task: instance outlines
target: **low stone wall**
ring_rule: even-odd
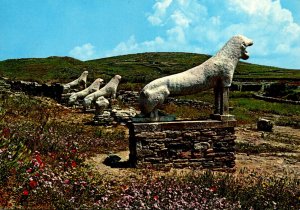
[[[138,106],[139,102],[138,103],[139,97],[139,92],[137,91],[131,91],[119,90],[117,93],[119,99],[125,104],[131,106]]]
[[[270,97],[265,96],[257,94],[253,94],[253,96],[254,98],[270,102],[285,103],[289,104],[293,104],[300,105],[300,101],[287,100],[278,98]]]
[[[118,97],[122,102],[128,106],[132,106],[135,107],[139,106],[139,92],[135,91],[127,91],[121,90],[119,91],[118,92]],[[211,106],[212,108],[212,104],[206,102],[194,100],[184,99],[179,99],[171,97],[169,97],[166,99],[166,103],[174,103],[174,104],[182,106],[183,105],[190,106],[196,108],[201,108],[204,106]]]
[[[43,96],[52,98],[58,101],[62,100],[61,99],[62,94],[63,90],[63,86],[59,84],[54,84],[50,85],[46,84],[40,84],[36,82],[18,81],[7,80],[6,83],[10,85],[12,91],[20,91],[25,93],[29,95],[39,96]]]
[[[10,90],[11,86],[7,83],[7,79],[3,78],[0,78],[0,94],[4,93],[5,92],[10,92]]]
[[[255,92],[264,91],[264,89],[272,84],[273,83],[267,82],[233,82],[230,88],[230,91],[242,91],[240,92],[247,91],[251,91]]]
[[[181,168],[190,167],[200,169],[209,169],[225,171],[235,171],[235,156],[234,141],[236,138],[234,132],[234,127],[237,125],[235,120],[225,122],[213,120],[208,120],[204,121],[182,121],[164,122],[142,123],[128,123],[130,135],[129,141],[130,153],[129,160],[132,165],[139,168],[155,167],[165,169],[173,167],[176,168]]]

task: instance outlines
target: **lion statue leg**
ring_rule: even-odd
[[[214,87],[215,104],[215,107],[214,114],[219,115],[221,114],[221,105],[222,101],[221,103],[222,95],[222,87],[220,85],[216,85],[218,86]]]
[[[144,105],[141,108],[142,113],[146,114],[147,117],[149,117],[154,120],[159,118],[158,109],[159,106],[163,104],[165,100],[170,94],[170,93],[167,87],[166,86],[163,86],[149,90],[144,90],[141,92],[140,99],[142,105]]]

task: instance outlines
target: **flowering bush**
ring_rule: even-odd
[[[121,196],[113,208],[130,209],[241,209],[239,202],[232,202],[218,194],[218,190],[216,186],[204,187],[203,184],[197,185],[194,182],[174,177],[162,177],[164,176],[151,179],[150,177],[143,182],[133,182],[128,185],[121,186],[122,191]]]
[[[153,175],[152,171],[147,171],[143,174],[150,174],[138,180],[131,180],[119,187],[119,195],[112,206],[112,208],[129,209],[300,209],[300,182],[296,179],[268,177],[263,176],[254,172],[245,173],[242,171],[237,175],[217,173],[213,173],[209,171],[203,173],[194,171],[194,172],[183,175],[174,174],[170,176],[161,176]]]
[[[74,147],[68,147],[69,151],[64,154],[64,156],[59,157],[55,156],[61,161],[53,165],[44,161],[39,152],[36,151],[32,158],[28,167],[22,174],[23,178],[23,182],[18,189],[18,192],[20,196],[20,204],[29,207],[34,207],[38,204],[41,197],[43,198],[43,203],[44,207],[54,207],[60,209],[70,208],[89,207],[96,205],[103,205],[104,190],[102,189],[98,179],[93,180],[94,176],[93,173],[86,168],[82,167],[82,160]],[[51,157],[47,159],[51,162]]]

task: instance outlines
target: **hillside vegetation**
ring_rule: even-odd
[[[89,81],[100,77],[107,81],[115,74],[119,74],[123,76],[122,83],[145,83],[162,76],[177,73],[183,71],[200,64],[207,60],[211,56],[207,55],[190,53],[162,53],[146,53],[134,54],[105,58],[87,61],[82,61],[68,57],[60,57],[54,56],[46,58],[12,59],[0,61],[0,75],[11,79],[24,80],[43,82],[67,82],[79,76],[84,69],[89,70]],[[237,67],[234,77],[236,81],[243,80],[251,81],[270,80],[300,80],[300,70],[292,70],[240,62]]]

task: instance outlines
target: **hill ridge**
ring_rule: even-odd
[[[16,79],[43,82],[66,82],[79,76],[83,70],[89,70],[89,81],[99,77],[108,80],[117,73],[123,76],[122,81],[133,83],[143,83],[148,82],[159,77],[176,73],[186,70],[202,63],[212,56],[211,55],[182,52],[148,52],[146,53],[139,53],[116,56],[83,61],[67,56],[50,56],[46,58],[30,58],[8,59],[0,62],[0,76]],[[240,61],[238,65],[234,76],[234,80],[251,80],[300,80],[300,70],[296,70],[255,64]]]

